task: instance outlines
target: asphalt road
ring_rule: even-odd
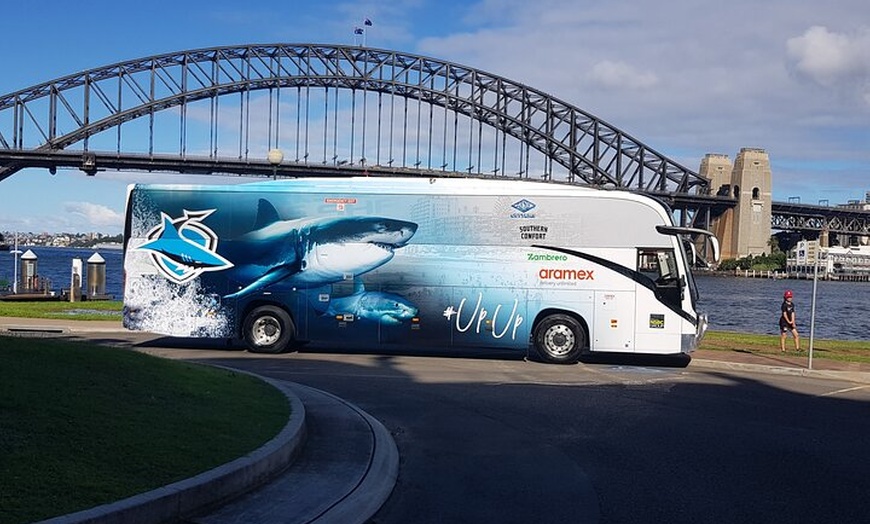
[[[180,341],[141,338],[135,347],[149,353],[231,366],[329,391],[361,407],[389,428],[401,452],[399,479],[392,495],[371,521],[376,523],[439,522],[755,522],[778,523],[819,522],[866,522],[870,513],[870,452],[870,387],[842,381],[770,374],[726,372],[698,367],[643,367],[629,361],[561,366],[507,359],[348,354],[310,351],[275,356],[255,355],[229,348],[179,347]]]

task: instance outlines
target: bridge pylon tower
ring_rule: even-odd
[[[728,155],[724,154],[709,153],[701,160],[699,174],[710,180],[710,191],[712,195],[731,197],[731,180],[733,165]],[[729,208],[710,222],[710,229],[719,240],[722,259],[733,258],[732,247],[732,235],[734,216],[733,209]]]
[[[702,159],[699,174],[711,180],[711,192],[724,196],[730,196],[737,199],[737,206],[726,211],[712,222],[711,227],[720,242],[722,259],[733,259],[753,255],[768,254],[770,250],[769,244],[772,213],[772,175],[768,153],[764,149],[754,148],[741,148],[733,165],[727,155],[719,154],[708,154]]]

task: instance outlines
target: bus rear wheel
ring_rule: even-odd
[[[583,326],[573,317],[563,314],[553,314],[540,321],[534,331],[534,342],[536,350],[543,360],[553,363],[566,364],[577,362],[585,346],[586,336]]]
[[[279,307],[271,306],[261,306],[252,310],[245,318],[243,329],[243,336],[249,351],[257,353],[280,353],[286,350],[295,335],[295,327],[292,320],[287,312]]]

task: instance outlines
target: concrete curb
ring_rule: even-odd
[[[70,328],[58,326],[22,325],[7,325],[5,326],[0,326],[0,332],[3,332],[13,334],[67,334],[71,333]]]
[[[377,512],[390,496],[398,478],[399,454],[395,441],[387,429],[376,419],[355,405],[330,393],[298,384],[293,386],[317,392],[349,408],[368,424],[371,431],[374,445],[367,469],[357,485],[343,498],[310,522],[321,524],[341,524],[366,523]]]
[[[97,523],[102,524],[134,524],[182,520],[259,486],[284,470],[294,461],[304,443],[306,433],[304,405],[292,391],[289,384],[258,376],[284,393],[291,405],[291,418],[279,434],[260,448],[243,457],[190,478],[119,501],[43,521],[47,524]]]
[[[61,334],[84,333],[132,333],[123,327],[119,321],[111,321],[95,320],[91,321],[56,319],[35,319],[12,317],[0,317],[0,332],[7,332],[11,334]]]
[[[721,360],[703,359],[692,359],[689,367],[699,367],[737,371],[747,371],[783,375],[829,379],[844,380],[864,384],[870,384],[870,373],[855,371],[813,370],[804,368],[733,362]]]

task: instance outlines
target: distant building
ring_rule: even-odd
[[[865,198],[863,202],[859,200],[850,200],[845,204],[839,204],[835,207],[852,210],[870,211],[870,191],[865,192]]]
[[[815,266],[818,262],[819,276],[823,278],[834,278],[865,277],[870,276],[870,246],[844,246],[820,247],[818,240],[800,240],[792,251],[788,253],[786,271],[791,274],[802,274],[811,275],[814,271]]]

